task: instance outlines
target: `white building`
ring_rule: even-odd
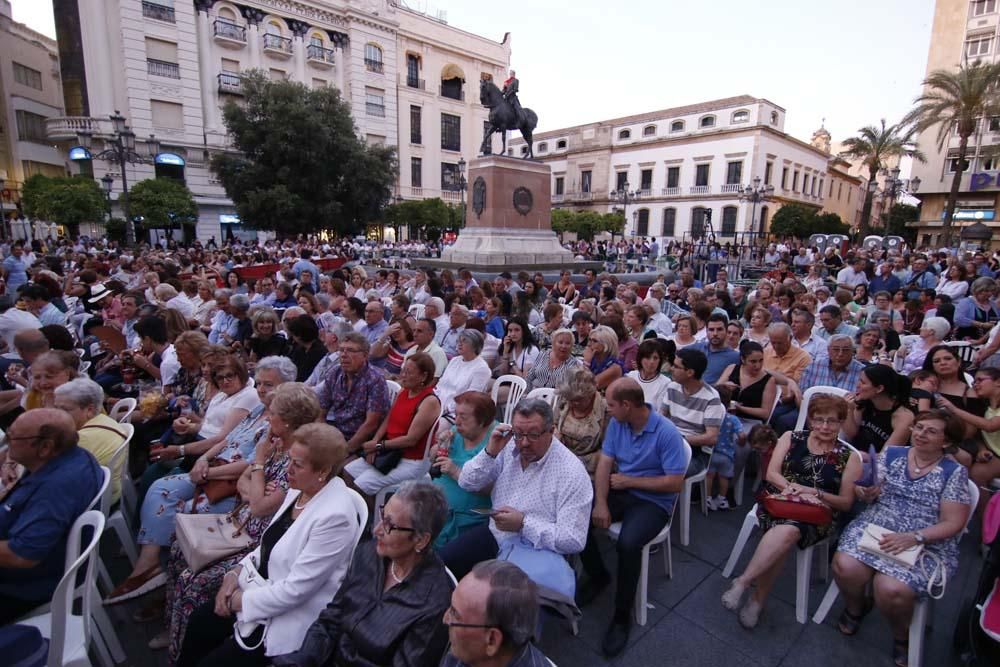
[[[721,243],[746,240],[745,233],[766,232],[770,218],[783,204],[796,203],[820,210],[828,193],[828,152],[783,133],[786,110],[767,100],[745,95],[534,134],[534,155],[552,167],[552,202],[555,207],[609,211],[622,208],[608,193],[625,189],[638,192],[638,198],[626,208],[626,235],[689,239],[709,209],[714,233]],[[762,186],[773,185],[774,191],[768,200],[757,205],[739,200],[740,192],[758,177]],[[508,155],[524,155],[527,148],[520,137],[508,144]]]
[[[403,198],[442,197],[458,202],[455,177],[459,159],[471,160],[477,151],[487,111],[477,103],[480,77],[503,78],[510,59],[510,40],[494,41],[450,27],[440,20],[409,10],[388,0],[306,0],[291,2],[280,0],[141,0],[53,0],[60,48],[67,117],[48,122],[48,135],[71,148],[80,130],[100,135],[110,132],[109,115],[120,109],[137,136],[140,149],[150,133],[161,143],[156,164],[128,165],[129,185],[154,176],[182,178],[194,194],[199,207],[198,237],[221,237],[240,230],[234,207],[208,166],[211,154],[230,149],[221,111],[228,100],[241,98],[241,73],[259,68],[275,78],[291,79],[313,87],[336,86],[349,103],[359,135],[369,141],[398,146],[403,187],[396,185],[396,195]],[[116,166],[94,163],[93,176],[120,175]],[[116,179],[113,198],[121,191],[121,181]]]

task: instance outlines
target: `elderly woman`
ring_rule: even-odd
[[[884,330],[877,324],[871,322],[859,330],[855,338],[857,345],[855,351],[855,358],[861,363],[866,365],[882,363],[888,363],[888,358],[885,352]]]
[[[288,480],[290,488],[261,539],[261,544],[226,575],[214,601],[204,604],[191,614],[177,666],[268,665],[272,658],[299,649],[310,624],[341,587],[367,519],[367,512],[359,509],[358,498],[337,475],[347,455],[347,444],[338,430],[330,425],[313,423],[298,428],[290,438]],[[234,632],[240,635],[242,647],[234,639]]]
[[[28,390],[23,393],[21,400],[21,406],[26,410],[43,407],[53,407],[55,398],[54,392],[60,386],[78,377],[79,359],[74,353],[65,351],[49,351],[39,356],[31,365],[31,372]]]
[[[441,412],[441,403],[434,392],[434,361],[429,355],[418,352],[408,357],[404,363],[399,378],[401,389],[387,415],[371,439],[362,443],[364,457],[355,459],[346,465],[345,471],[356,488],[366,495],[373,496],[382,489],[424,475],[430,465],[425,456],[428,436]],[[380,462],[379,458],[388,459],[387,463]]]
[[[577,367],[566,372],[557,389],[558,403],[555,413],[556,429],[556,437],[571,451],[578,456],[590,475],[594,474],[604,438],[604,433],[610,417],[604,396],[598,389],[594,375],[586,367]]]
[[[448,507],[443,493],[430,482],[408,482],[401,487],[379,511],[373,534],[376,539],[360,544],[355,551],[349,572],[332,601],[307,631],[298,651],[271,659],[274,666],[301,665],[438,665],[446,647],[449,632],[440,619],[449,605],[453,585],[444,565],[432,547],[447,517]]]
[[[766,475],[768,493],[805,496],[831,509],[834,518],[831,523],[819,525],[772,516],[759,505],[757,515],[764,533],[749,564],[722,597],[722,605],[733,612],[739,609],[743,595],[752,586],[756,587],[739,613],[739,623],[749,630],[757,625],[766,600],[792,547],[806,548],[819,542],[830,534],[838,513],[850,511],[855,499],[855,482],[861,474],[861,463],[847,445],[838,440],[838,434],[850,408],[843,398],[818,393],[809,403],[807,415],[808,430],[784,433],[779,440],[770,459]]]
[[[682,315],[675,323],[674,333],[671,339],[678,350],[698,342],[694,335],[697,330],[697,325],[693,317],[686,315]]]
[[[909,429],[913,422],[913,415],[908,404],[911,385],[908,378],[898,374],[886,365],[869,365],[862,370],[856,392],[846,397],[851,407],[842,428],[847,440],[862,452],[868,452],[872,446],[879,453],[886,445],[904,445],[909,437]]]
[[[971,339],[976,340],[983,337],[1000,319],[1000,312],[993,304],[993,299],[997,293],[996,283],[992,278],[980,277],[973,282],[971,288],[971,298],[960,300],[956,305],[954,321],[957,329],[955,338],[959,340]]]
[[[942,343],[951,330],[951,326],[946,319],[939,317],[931,317],[924,320],[919,330],[919,338],[911,344],[901,346],[896,354],[903,357],[903,364],[900,372],[906,375],[923,367],[929,350]]]
[[[945,450],[963,437],[963,428],[958,418],[933,410],[917,414],[908,447],[889,446],[880,453],[877,484],[872,487],[855,487],[858,498],[870,504],[843,532],[833,562],[833,574],[846,603],[838,624],[840,631],[847,635],[855,634],[872,605],[865,591],[870,586],[874,594],[874,603],[887,618],[893,637],[893,658],[896,666],[905,667],[907,663],[909,627],[915,602],[928,594],[929,578],[936,568],[930,564],[911,567],[861,549],[859,545],[870,526],[875,525],[888,531],[879,541],[879,548],[892,555],[922,545],[921,564],[933,556],[942,570],[941,581],[956,575],[959,557],[959,540],[969,515],[970,496],[966,469],[948,456]]]
[[[252,464],[244,470],[237,483],[240,502],[233,514],[234,524],[243,526],[251,542],[247,550],[221,560],[197,572],[191,571],[176,541],[172,546],[167,568],[166,616],[169,626],[150,642],[151,649],[169,645],[170,663],[176,663],[191,612],[214,598],[227,572],[237,565],[248,552],[256,547],[273,514],[283,503],[288,486],[289,450],[293,434],[299,427],[315,422],[321,413],[315,393],[303,384],[294,382],[296,368],[286,357],[273,357],[262,360],[264,369],[274,369],[284,382],[267,396],[269,430],[256,446]]]
[[[143,500],[141,510],[141,528],[136,539],[141,548],[131,575],[108,596],[106,603],[116,603],[142,595],[164,584],[167,577],[158,564],[161,548],[169,546],[175,530],[175,517],[178,512],[223,513],[230,511],[236,504],[237,481],[253,458],[256,446],[266,434],[268,423],[265,417],[265,402],[271,392],[285,380],[279,367],[279,357],[271,357],[272,363],[258,365],[255,386],[247,389],[254,392],[252,404],[249,400],[242,403],[248,410],[231,407],[226,411],[246,415],[217,442],[203,451],[189,472],[168,475],[153,482]],[[235,378],[236,368],[243,368],[239,358],[231,356],[213,371],[222,390],[213,400],[226,396],[226,386],[230,381],[221,376],[232,374]]]
[[[198,283],[198,291],[193,315],[193,319],[197,320],[199,326],[208,327],[211,325],[217,307],[214,294],[215,287],[211,281],[203,280]]]
[[[581,364],[580,360],[571,356],[574,341],[573,332],[568,329],[561,329],[552,336],[552,348],[539,354],[534,364],[525,377],[527,384],[527,391],[544,387],[554,388],[561,382],[564,372]]]
[[[283,356],[288,348],[288,340],[279,334],[280,322],[276,313],[271,309],[262,309],[255,312],[252,318],[252,335],[246,342],[245,346],[249,351],[249,361],[255,362],[268,356]]]
[[[598,390],[602,392],[613,382],[624,374],[618,356],[618,337],[612,328],[602,325],[592,329],[588,339],[588,345],[584,352],[583,361],[593,375]]]
[[[435,548],[441,548],[469,528],[485,523],[487,517],[474,511],[488,509],[492,506],[490,494],[466,491],[459,486],[458,482],[463,466],[485,448],[496,424],[496,406],[488,393],[471,391],[456,395],[455,426],[443,432],[438,439],[432,476],[438,472],[433,481],[444,494],[450,509],[448,519],[434,544]]]
[[[628,373],[627,376],[633,378],[639,383],[643,390],[646,402],[650,404],[654,410],[658,410],[666,397],[667,388],[671,380],[660,372],[664,361],[663,347],[668,342],[657,339],[644,340],[639,346],[637,358],[639,368]]]
[[[466,391],[483,391],[487,389],[491,376],[491,371],[485,360],[480,356],[484,343],[484,335],[478,331],[466,329],[459,334],[457,350],[458,354],[450,360],[438,383],[435,390],[443,408],[443,413],[447,415],[453,414],[455,405],[454,400],[455,396]]]

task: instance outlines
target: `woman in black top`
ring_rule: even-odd
[[[268,356],[284,356],[289,348],[289,341],[278,333],[280,322],[273,310],[259,310],[252,318],[253,335],[247,340],[246,345],[250,353],[250,361],[255,362]]]
[[[300,315],[284,322],[287,332],[294,343],[287,355],[295,364],[298,371],[297,382],[303,382],[309,378],[316,366],[326,355],[327,351],[322,343],[318,340],[319,334],[319,329],[315,320],[310,315]]]
[[[733,404],[728,407],[729,411],[742,419],[747,418],[762,421],[767,421],[775,404],[776,386],[774,378],[763,369],[763,348],[756,342],[745,340],[740,345],[741,363],[731,365],[724,370],[721,377],[726,379],[718,384],[727,387],[732,391]]]
[[[851,408],[842,428],[848,440],[860,451],[867,452],[871,446],[879,453],[885,445],[906,445],[909,440],[909,429],[915,417],[908,405],[907,398],[910,392],[910,380],[904,376],[897,374],[891,367],[881,364],[873,364],[863,368],[856,393],[847,397]]]

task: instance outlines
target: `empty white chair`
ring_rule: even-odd
[[[419,319],[424,317],[425,308],[425,304],[414,304],[409,307],[408,314],[413,316],[414,318]]]
[[[500,393],[501,387],[508,387],[503,417],[502,421],[509,424],[513,414],[514,408],[527,388],[527,384],[524,379],[516,375],[510,374],[506,374],[501,376],[495,381],[491,390],[491,397],[495,404],[499,405]]]
[[[527,395],[526,398],[535,398],[547,401],[554,409],[557,398],[557,395],[555,389],[546,387],[542,387],[531,390]]]
[[[138,552],[135,542],[133,527],[137,524],[138,501],[137,490],[129,471],[128,453],[130,441],[134,434],[134,425],[125,422],[122,427],[128,437],[123,445],[124,451],[124,460],[122,464],[121,485],[121,495],[117,509],[111,512],[106,525],[106,530],[114,530],[131,564],[134,565],[138,557]]]
[[[397,381],[387,380],[388,391],[389,405],[391,406],[395,401],[395,400],[402,389],[401,385]]]
[[[125,423],[137,407],[137,402],[135,398],[128,397],[118,400],[114,405],[108,414],[110,418],[120,423]]]
[[[707,516],[708,512],[707,500],[708,496],[707,467],[701,471],[689,477],[685,477],[683,491],[678,501],[680,505],[680,542],[683,547],[689,545],[690,539],[690,521],[692,492],[695,485],[700,485],[700,508],[703,514]]]

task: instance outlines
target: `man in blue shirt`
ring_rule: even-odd
[[[8,624],[38,606],[50,600],[64,571],[67,535],[73,523],[92,503],[103,481],[103,472],[92,455],[77,446],[78,439],[76,426],[68,413],[55,409],[41,408],[28,411],[17,418],[6,433],[9,445],[7,462],[22,464],[27,470],[0,504],[0,626]]]
[[[18,288],[28,282],[27,269],[27,264],[23,258],[24,248],[19,242],[11,248],[11,254],[2,263],[3,274],[7,284],[7,294],[16,294]]]
[[[902,286],[900,279],[893,274],[893,266],[888,260],[879,265],[878,270],[879,273],[870,281],[868,287],[870,296],[878,292],[883,291],[893,294]]]
[[[728,317],[722,314],[714,313],[708,318],[706,326],[706,340],[694,346],[706,355],[708,365],[702,378],[707,384],[712,385],[718,383],[724,370],[730,365],[740,363],[740,353],[726,345],[726,327],[728,323]]]
[[[311,251],[307,249],[303,249],[300,253],[300,259],[293,265],[292,269],[295,275],[296,279],[300,279],[301,274],[303,270],[309,270],[314,278],[318,278],[320,271],[319,267],[310,260],[312,255]]]
[[[606,657],[618,656],[624,649],[630,632],[632,608],[641,571],[641,556],[644,546],[661,531],[670,519],[677,494],[682,490],[690,452],[680,433],[674,425],[645,402],[641,386],[633,378],[620,378],[611,384],[607,392],[607,407],[612,419],[608,425],[594,478],[595,490],[592,523],[581,560],[588,579],[578,588],[577,602],[583,608],[611,581],[594,537],[594,529],[607,529],[612,521],[621,521],[622,525],[617,542],[618,564],[614,615],[601,646]]]

